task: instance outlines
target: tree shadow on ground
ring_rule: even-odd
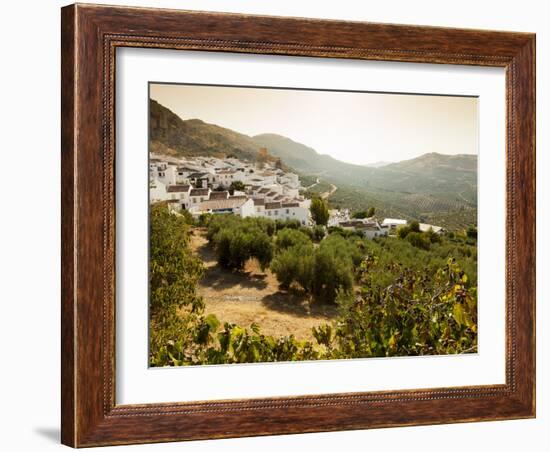
[[[311,302],[305,294],[297,292],[279,290],[278,292],[264,296],[261,301],[264,306],[272,310],[289,314],[298,317],[308,318],[315,317],[324,317],[328,319],[335,317],[338,309],[334,306],[316,302]]]
[[[217,290],[222,290],[231,288],[237,286],[250,289],[263,290],[268,286],[266,279],[268,275],[256,273],[240,271],[230,271],[216,264],[215,266],[207,268],[205,274],[201,280],[201,285]]]
[[[216,256],[215,251],[211,245],[207,242],[195,248],[195,251],[203,262],[208,263],[216,260]]]

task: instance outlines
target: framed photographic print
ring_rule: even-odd
[[[77,447],[535,417],[535,39],[533,34],[87,5],[62,8],[62,443]]]

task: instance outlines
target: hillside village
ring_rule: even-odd
[[[297,174],[283,169],[275,162],[252,162],[235,158],[220,158],[208,156],[173,157],[151,154],[149,162],[150,203],[165,201],[173,212],[185,210],[196,218],[204,214],[217,214],[230,213],[243,217],[263,217],[275,220],[295,220],[304,226],[310,227],[314,225],[310,211],[311,200],[303,196],[304,189]],[[398,228],[407,224],[407,220],[386,218],[381,222],[374,218],[351,219],[349,209],[332,209],[327,226],[356,231],[368,238],[386,236],[394,232]],[[422,231],[431,229],[438,234],[444,230],[440,227],[427,224],[419,224]]]

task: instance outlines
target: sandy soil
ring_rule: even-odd
[[[206,272],[199,286],[199,292],[204,298],[207,313],[214,313],[221,321],[247,326],[254,322],[260,326],[263,333],[277,337],[292,334],[299,339],[312,339],[311,328],[330,321],[336,314],[336,309],[332,306],[313,304],[302,294],[280,290],[275,276],[268,270],[262,271],[256,261],[249,261],[243,272],[231,272],[219,267],[216,262],[214,250],[209,246],[204,229],[194,228],[190,247],[202,258],[206,268]]]

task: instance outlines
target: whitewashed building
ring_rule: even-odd
[[[190,211],[194,216],[198,216],[202,214],[228,214],[228,213],[240,216],[244,218],[247,217],[254,216],[254,204],[252,199],[245,196],[239,196],[235,197],[229,197],[226,199],[214,199],[203,201],[198,205],[193,207]]]
[[[205,201],[209,199],[211,192],[210,188],[194,188],[190,190],[189,195],[188,210],[192,207],[196,206]]]
[[[360,233],[365,237],[369,239],[388,235],[388,229],[381,226],[376,220],[371,218],[367,219],[354,219],[340,222],[338,226],[345,230],[349,230],[354,231]]]
[[[166,187],[167,197],[166,199],[173,201],[178,201],[179,205],[182,209],[187,209],[190,204],[190,193],[193,187],[190,185],[186,185],[177,184]]]
[[[434,233],[438,234],[442,234],[445,231],[443,227],[432,225],[431,224],[419,223],[419,228],[421,232],[427,232],[431,229]]]
[[[151,203],[156,202],[163,201],[168,199],[167,194],[166,185],[158,180],[153,178],[149,183],[149,197]]]
[[[171,185],[176,184],[176,173],[177,171],[176,166],[165,162],[160,162],[155,164],[154,164],[153,168],[150,168],[150,172],[152,169],[152,177],[149,179],[155,179],[160,181],[165,185]]]
[[[385,218],[382,223],[382,227],[388,228],[390,231],[394,231],[400,227],[408,225],[407,224],[407,220],[401,219],[399,219]]]
[[[309,208],[301,206],[299,202],[282,202],[279,201],[275,202],[264,202],[264,217],[276,220],[295,220],[299,221],[301,225],[307,226],[311,225],[311,217]]]

